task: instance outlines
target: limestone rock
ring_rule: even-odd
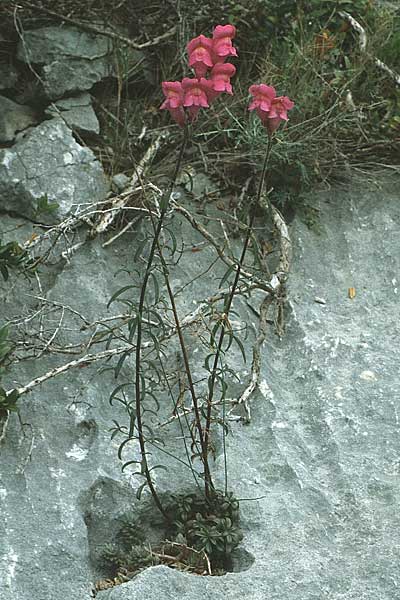
[[[0,63],[0,90],[3,90],[13,88],[17,82],[18,78],[18,72],[12,64]]]
[[[84,93],[77,96],[62,99],[54,102],[47,108],[46,113],[49,116],[61,117],[70,128],[85,133],[94,133],[98,134],[100,131],[100,126],[95,112],[91,104],[91,98],[88,93]]]
[[[47,216],[47,220],[56,221],[66,216],[74,205],[80,203],[94,203],[103,199],[107,194],[108,186],[101,166],[90,149],[83,147],[76,142],[70,130],[61,119],[52,119],[37,126],[11,148],[0,150],[0,209],[12,211],[29,218],[34,218],[38,199],[46,195],[49,201],[58,203],[59,207],[57,211]]]
[[[130,181],[129,177],[123,173],[116,173],[112,178],[112,180],[111,185],[114,192],[119,193],[123,191],[128,185]]]
[[[112,44],[107,37],[86,33],[74,27],[63,27],[50,26],[24,32],[24,43],[19,44],[17,55],[19,59],[26,63],[32,63],[42,66],[42,77],[45,91],[49,98],[54,99],[59,98],[69,92],[83,91],[89,89],[96,83],[112,73],[112,63],[110,57],[112,50]]]
[[[255,560],[242,565],[242,570],[219,577],[198,577],[160,566],[143,571],[133,581],[100,593],[95,600],[397,600],[399,596],[400,496],[399,461],[399,336],[400,208],[397,182],[378,178],[376,187],[363,181],[311,195],[306,201],[320,203],[322,235],[310,229],[296,216],[291,229],[295,257],[288,284],[287,329],[281,341],[271,329],[262,350],[261,386],[251,400],[252,422],[246,426],[232,421],[226,439],[229,487],[241,501],[241,522],[244,532],[243,546]],[[0,600],[89,600],[91,583],[100,576],[94,561],[99,544],[113,536],[117,514],[130,508],[139,514],[141,502],[134,500],[138,483],[121,474],[116,454],[119,442],[109,438],[113,418],[125,426],[127,418],[118,402],[111,407],[108,396],[117,383],[99,364],[69,371],[44,383],[19,400],[23,430],[16,414],[11,415],[6,437],[0,444]],[[63,343],[72,343],[82,324],[79,313],[92,322],[110,315],[105,304],[118,288],[132,282],[132,267],[139,239],[130,232],[104,249],[100,238],[83,245],[48,288],[43,281],[43,294],[50,300],[75,309],[77,314],[64,310]],[[178,265],[171,266],[171,281],[177,287],[189,279],[193,285],[178,296],[180,314],[214,291],[227,267],[209,266],[215,255],[207,246],[199,253],[183,252]],[[241,380],[232,391],[235,398],[248,383],[255,318],[247,303],[258,305],[252,297],[237,304],[235,318],[249,325],[245,345],[248,361],[244,367],[239,354],[229,352],[230,366]],[[72,358],[49,352],[37,360],[25,360],[11,367],[10,385],[22,385]],[[169,471],[157,473],[157,489],[177,492],[190,481],[190,471],[153,447],[150,460],[168,465]],[[187,243],[199,237],[186,223],[173,221],[176,236]],[[216,469],[223,485],[223,448],[216,434]],[[1,315],[13,318],[13,302],[22,298],[17,285]],[[51,314],[44,323],[48,336],[58,327],[61,312]],[[199,362],[198,342],[188,336],[196,376]],[[139,458],[136,444],[126,450],[126,460]],[[56,124],[52,120],[36,129],[44,128],[44,139]],[[58,176],[58,166],[50,164],[46,177]],[[127,380],[132,379],[132,363],[125,364]],[[352,300],[346,291],[353,285],[358,293]],[[316,295],[327,299],[326,305],[315,302]],[[177,426],[169,439],[176,440],[180,434]],[[160,398],[162,407],[170,404],[168,396]],[[122,280],[113,276],[118,269]],[[37,169],[43,170],[41,157]]]
[[[29,106],[18,104],[6,97],[0,95],[0,143],[12,142],[15,138],[17,132],[21,131],[32,125],[36,124],[38,121],[34,111]]]

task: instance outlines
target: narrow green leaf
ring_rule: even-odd
[[[148,484],[148,483],[146,480],[144,483],[140,485],[136,492],[136,497],[139,501],[141,498],[141,497],[143,490]]]
[[[130,383],[122,383],[116,387],[110,395],[109,400],[110,405],[112,406],[113,404],[113,400],[120,391],[127,387],[131,385]]]
[[[177,247],[177,241],[176,237],[174,233],[171,229],[168,228],[167,230],[170,236],[172,241],[172,245],[171,252],[173,254],[175,254]]]
[[[226,280],[228,279],[232,272],[236,270],[236,265],[234,264],[229,267],[221,279],[219,284],[219,288],[221,288]]]
[[[131,343],[136,331],[137,326],[138,322],[138,318],[137,316],[128,321],[129,338],[128,338],[130,343]]]
[[[153,271],[152,273],[151,271],[150,275],[152,279],[154,288],[154,299],[153,303],[156,304],[159,302],[159,284],[156,276]]]
[[[239,338],[237,336],[233,335],[233,339],[238,346],[241,352],[243,359],[243,360],[246,365],[246,357],[245,350],[243,344]]]
[[[107,305],[107,308],[109,308],[112,303],[122,294],[129,289],[135,288],[136,286],[131,284],[123,287],[113,294]]]
[[[124,472],[125,468],[129,466],[129,465],[136,464],[140,464],[140,461],[136,460],[132,460],[125,462],[122,466],[121,471]]]
[[[164,465],[160,464],[158,464],[153,466],[149,469],[149,473],[155,469],[162,469],[168,472],[168,468]]]
[[[5,342],[7,338],[9,333],[8,327],[9,326],[5,325],[4,326],[0,328],[0,343],[3,342]]]
[[[114,378],[117,379],[124,363],[129,353],[127,352],[125,353],[123,353],[118,361],[117,365],[114,370]]]
[[[211,368],[209,364],[210,359],[215,357],[215,353],[210,353],[205,357],[204,366],[205,369],[210,372],[211,370]]]
[[[136,439],[133,437],[127,437],[120,445],[118,449],[117,455],[119,460],[122,460],[122,453],[123,449],[128,442]]]
[[[147,244],[148,244],[149,240],[148,238],[144,238],[144,239],[139,241],[134,257],[134,262],[138,262],[139,259],[142,255],[144,249]]]

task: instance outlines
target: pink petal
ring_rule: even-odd
[[[189,114],[189,118],[190,122],[194,122],[196,119],[199,111],[199,107],[189,107],[188,110]]]
[[[251,102],[248,108],[248,110],[253,110],[257,108],[258,106],[258,102],[254,101],[252,102]]]
[[[234,56],[237,57],[237,53],[236,49],[232,45],[230,38],[224,38],[220,40],[215,40],[213,49],[215,54],[220,57]]]
[[[225,37],[234,38],[236,34],[236,30],[235,26],[229,24],[227,25],[218,25],[214,28],[213,35],[213,39],[217,39],[223,37]]]
[[[259,104],[259,108],[263,111],[267,111],[268,112],[271,108],[271,101],[268,99],[264,99],[264,98],[258,101]]]
[[[214,91],[222,92],[226,91],[228,93],[232,95],[233,93],[232,89],[232,85],[230,84],[229,80],[226,80],[220,77],[215,77],[211,79],[213,86]]]
[[[271,100],[276,97],[276,91],[274,87],[263,84],[261,84],[257,87],[259,87],[259,91],[258,93],[268,97],[269,98],[271,98]]]
[[[182,107],[181,107],[177,109],[170,109],[170,113],[173,119],[177,122],[179,126],[183,127],[185,123],[185,115],[184,111]]]
[[[210,52],[198,48],[193,51],[193,52],[189,54],[189,66],[193,66],[195,63],[199,62],[203,63],[209,67],[212,68],[214,63],[213,63]]]
[[[254,96],[258,93],[258,91],[259,85],[255,84],[254,84],[249,87],[249,93]]]
[[[201,35],[191,40],[187,45],[187,50],[190,55],[196,48],[201,47],[208,48],[206,49],[211,50],[213,45],[213,41],[209,38],[203,35]]]
[[[280,125],[281,120],[278,116],[277,118],[269,118],[265,124],[269,133],[272,134]]]
[[[192,85],[199,85],[197,84],[201,81],[199,79],[187,78],[183,78],[181,84],[184,91],[192,87],[194,86]]]
[[[287,97],[285,96],[282,97],[282,102],[284,106],[287,110],[291,110],[294,106],[296,104]]]
[[[206,74],[208,70],[208,66],[201,62],[196,62],[193,66],[194,71],[196,76],[198,79],[203,78]]]
[[[163,92],[167,95],[169,90],[179,93],[182,89],[181,82],[176,81],[174,82],[164,81],[163,83],[162,81],[162,86]]]
[[[268,112],[260,110],[261,109],[257,108],[256,111],[257,114],[264,125],[265,125],[268,120]]]
[[[236,74],[236,69],[234,65],[230,63],[219,63],[221,64],[216,64],[213,68],[211,72],[211,77],[222,75],[229,77],[231,77]]]

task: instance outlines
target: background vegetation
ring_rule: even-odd
[[[61,17],[121,33],[141,45],[167,33],[166,38],[144,49],[141,58],[131,61],[123,43],[116,43],[115,57],[119,78],[98,85],[95,91],[97,112],[102,122],[102,137],[91,142],[109,173],[132,170],[132,164],[142,156],[152,137],[165,129],[170,132],[170,148],[153,167],[157,177],[171,170],[174,163],[178,130],[169,117],[158,110],[162,100],[160,81],[180,79],[188,74],[184,49],[188,40],[201,33],[208,35],[214,24],[230,22],[237,26],[238,72],[234,80],[234,97],[226,97],[199,118],[194,138],[199,152],[185,158],[192,166],[217,178],[223,193],[239,194],[246,180],[253,171],[259,169],[266,141],[263,127],[247,111],[249,84],[262,82],[274,85],[279,93],[287,95],[295,101],[296,107],[290,114],[291,126],[273,152],[271,181],[274,187],[274,199],[279,205],[299,203],[302,192],[317,182],[328,183],[352,170],[367,174],[373,169],[398,164],[400,125],[399,84],[375,64],[376,57],[399,72],[400,40],[400,8],[393,3],[373,0],[227,0],[222,2],[185,0],[146,3],[136,0],[81,2],[74,0],[22,2],[18,4],[18,19],[24,29],[51,23],[61,23]],[[16,39],[14,2],[6,2],[0,10],[3,35],[12,42]],[[367,51],[360,51],[359,36],[342,11],[352,15],[366,31]]]

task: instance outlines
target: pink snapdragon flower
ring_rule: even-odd
[[[183,106],[187,108],[192,122],[196,118],[200,107],[209,108],[209,102],[213,99],[212,94],[213,90],[211,81],[204,78],[183,78],[182,82],[183,96]]]
[[[213,32],[213,40],[201,34],[190,41],[187,45],[189,60],[189,65],[195,72],[195,78],[185,78],[180,82],[162,82],[162,88],[166,98],[160,108],[169,110],[172,117],[182,128],[185,124],[187,114],[190,122],[194,121],[201,107],[208,108],[211,102],[223,92],[233,94],[230,79],[236,72],[236,68],[231,64],[224,62],[230,56],[237,56],[236,50],[232,45],[232,40],[236,33],[234,25],[217,25]],[[205,76],[211,68],[211,77],[207,80]]]
[[[217,63],[213,68],[211,72],[211,79],[213,90],[216,92],[226,92],[233,95],[232,86],[230,82],[230,78],[236,73],[236,69],[234,65],[230,63]]]
[[[182,86],[181,82],[167,82],[162,82],[162,89],[164,94],[166,98],[160,108],[161,109],[168,109],[172,117],[182,128],[185,122],[185,116],[183,106],[183,93]]]
[[[190,41],[187,45],[187,49],[189,57],[189,66],[193,68],[197,78],[205,77],[208,69],[213,67],[214,64],[212,59],[213,41],[203,35],[200,35]]]
[[[188,107],[192,106],[209,107],[208,96],[208,92],[213,89],[211,81],[203,78],[183,78],[182,82],[183,98],[183,106]]]
[[[286,96],[277,97],[275,88],[262,84],[249,86],[249,93],[254,97],[249,106],[249,110],[256,110],[257,113],[263,124],[267,129],[269,134],[272,134],[279,126],[282,120],[288,121],[287,111],[294,107],[294,103]]]
[[[229,56],[237,56],[237,52],[232,44],[232,40],[236,34],[236,28],[232,25],[217,25],[213,32],[213,44],[214,62],[223,62]]]
[[[269,112],[271,108],[273,99],[276,97],[276,91],[274,87],[265,85],[264,83],[259,85],[253,85],[249,87],[249,92],[253,97],[253,99],[249,106],[249,110],[254,110],[255,108],[258,115],[259,115],[262,121],[266,117]]]
[[[269,113],[268,118],[266,125],[269,133],[272,133],[279,127],[281,120],[288,121],[287,111],[294,107],[294,102],[290,100],[287,96],[282,96],[280,97],[276,97],[272,102],[271,109]]]

